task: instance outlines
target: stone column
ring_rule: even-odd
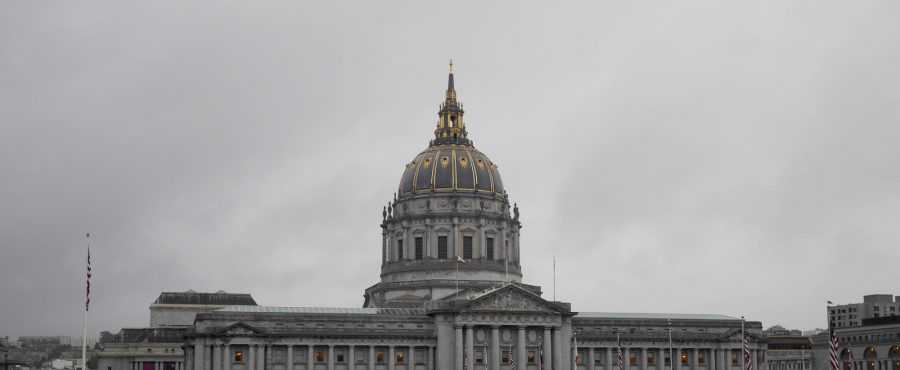
[[[374,345],[370,345],[368,349],[368,370],[375,370],[375,347]],[[309,370],[313,370],[311,369],[306,369]]]
[[[388,370],[395,370],[395,347],[392,345],[390,345],[388,351]]]
[[[648,350],[646,347],[642,347],[639,352],[641,357],[640,365],[640,369],[643,370],[648,370],[648,363],[647,359],[648,355]]]
[[[202,347],[199,342],[200,341],[195,341],[193,347],[194,348],[190,357],[190,362],[191,370],[202,370],[201,363],[202,365]],[[139,369],[136,361],[134,366],[135,370]]]
[[[453,369],[459,370],[463,370],[462,358],[463,356],[463,330],[462,326],[455,326],[455,354],[453,362]]]
[[[657,351],[658,355],[655,359],[655,366],[657,370],[665,370],[666,366],[665,365],[665,353],[666,349],[664,348],[658,348]]]
[[[468,359],[470,364],[470,369],[474,368],[474,327],[470,325],[465,327],[465,355]]]
[[[223,366],[224,370],[230,370],[233,358],[231,352],[230,345],[225,343],[224,347]]]
[[[595,370],[595,352],[593,347],[586,347],[588,352],[587,355],[587,359],[586,368],[589,370]]]
[[[258,368],[260,370],[271,370],[267,368],[270,362],[267,357],[269,352],[268,349],[268,345],[261,345],[258,347],[259,353],[260,351],[258,358],[259,358],[260,364]]]
[[[555,326],[552,331],[553,331],[552,340],[552,370],[564,370],[561,368],[562,358],[562,354],[563,340],[562,335],[561,328]]]
[[[490,360],[488,369],[500,369],[501,358],[500,345],[500,337],[499,326],[495,325],[491,327]]]
[[[699,370],[699,357],[698,359],[699,353],[699,349],[695,347],[692,352],[691,364],[692,370]]]
[[[428,363],[426,368],[429,370],[435,370],[435,365],[436,361],[435,354],[435,347],[431,346],[429,347],[428,348]]]
[[[310,345],[307,345],[307,370],[311,370],[314,369],[315,362],[314,353],[314,347],[312,344],[308,344]]]
[[[255,370],[256,368],[255,357],[255,346],[254,344],[250,344],[249,346],[248,344],[247,357],[247,369],[250,370]]]
[[[330,370],[334,370],[335,366],[335,354],[334,345],[328,345],[328,351],[326,361],[327,359],[327,369]]]
[[[672,359],[671,359],[675,365],[675,369],[680,370],[682,370],[682,366],[681,353],[682,352],[681,348],[675,347],[672,354],[671,355]]]
[[[293,370],[293,362],[294,358],[293,353],[293,344],[291,344],[287,346],[286,353],[286,370]]]
[[[607,346],[606,351],[606,369],[608,370],[612,370],[616,368],[616,366],[614,363],[613,348]]]
[[[353,345],[351,343],[348,348],[348,357],[347,366],[348,370],[355,370],[355,349]],[[293,370],[291,369],[286,369],[289,370]]]
[[[415,346],[409,346],[408,351],[410,352],[408,353],[407,368],[409,370],[414,370],[415,368]]]
[[[526,369],[527,365],[526,338],[526,326],[518,326],[517,329],[517,347],[516,362],[517,368]]]
[[[543,348],[544,356],[545,370],[558,370],[552,367],[552,340],[551,327],[544,327],[543,332]]]
[[[624,347],[623,345],[622,349],[623,355],[623,367],[625,370],[629,370],[631,365],[630,362],[630,355],[631,349],[628,347]]]

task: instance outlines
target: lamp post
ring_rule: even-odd
[[[671,326],[672,324],[671,319],[668,319],[667,322],[668,337],[669,341],[670,361],[670,370],[674,370],[674,357],[672,341],[672,330]]]

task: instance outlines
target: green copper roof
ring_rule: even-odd
[[[284,307],[235,305],[223,308],[217,311],[223,312],[258,313],[294,313],[317,314],[356,315],[378,315],[401,316],[420,316],[425,315],[425,309],[395,308],[345,308],[323,307]]]
[[[598,312],[579,312],[576,317],[581,318],[595,318],[618,319],[658,319],[665,320],[669,319],[674,320],[740,320],[739,318],[717,314],[689,314],[667,313],[620,313]]]

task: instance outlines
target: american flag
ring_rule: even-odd
[[[746,337],[744,337],[744,343],[743,341],[744,349],[744,370],[753,370],[752,359],[749,345],[748,341]]]
[[[833,326],[830,330],[830,338],[829,351],[831,370],[840,370],[840,365],[838,357],[838,346],[839,348],[838,340],[835,334]]]
[[[510,346],[510,349],[508,359],[510,370],[515,370],[515,365],[513,353],[513,352]]]
[[[852,370],[855,368],[854,364],[852,348],[848,343],[847,349],[848,361],[848,369],[846,370]]]
[[[467,355],[464,354],[464,362],[463,360],[464,369],[468,369],[469,367],[469,361]]]
[[[543,347],[543,343],[540,348],[540,358],[539,356],[540,362],[540,370],[544,370],[544,362]]]
[[[90,249],[88,244],[87,260],[86,275],[86,297],[85,310],[89,312],[90,294],[90,282],[91,274],[90,253]],[[89,238],[90,234],[85,234]]]
[[[621,347],[619,347],[621,346],[617,347],[617,362],[618,370],[623,370],[623,357]]]

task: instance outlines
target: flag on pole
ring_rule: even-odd
[[[544,370],[544,362],[543,347],[543,343],[542,341],[539,354],[540,366],[540,370]]]
[[[464,369],[468,369],[469,367],[469,361],[466,353],[464,353],[464,359],[463,361]]]
[[[838,356],[838,350],[839,346],[838,341],[833,326],[830,330],[830,338],[829,351],[831,370],[840,370],[840,366]]]
[[[90,282],[91,274],[90,251],[90,247],[88,246],[87,256],[86,279],[86,294],[85,311],[89,311],[90,293]],[[89,234],[88,235],[89,238]]]
[[[623,356],[622,351],[620,346],[618,346],[617,349],[617,366],[618,370],[622,370],[624,369],[623,364]]]
[[[744,370],[753,370],[751,353],[747,337],[743,337],[744,355]]]
[[[466,264],[466,262],[462,257],[458,256],[457,257],[457,263]]]
[[[515,370],[515,365],[513,353],[513,352],[510,346],[510,349],[508,359],[510,370]]]
[[[847,370],[853,370],[855,367],[853,356],[852,348],[849,343],[847,347],[848,361],[848,365],[849,365]]]

